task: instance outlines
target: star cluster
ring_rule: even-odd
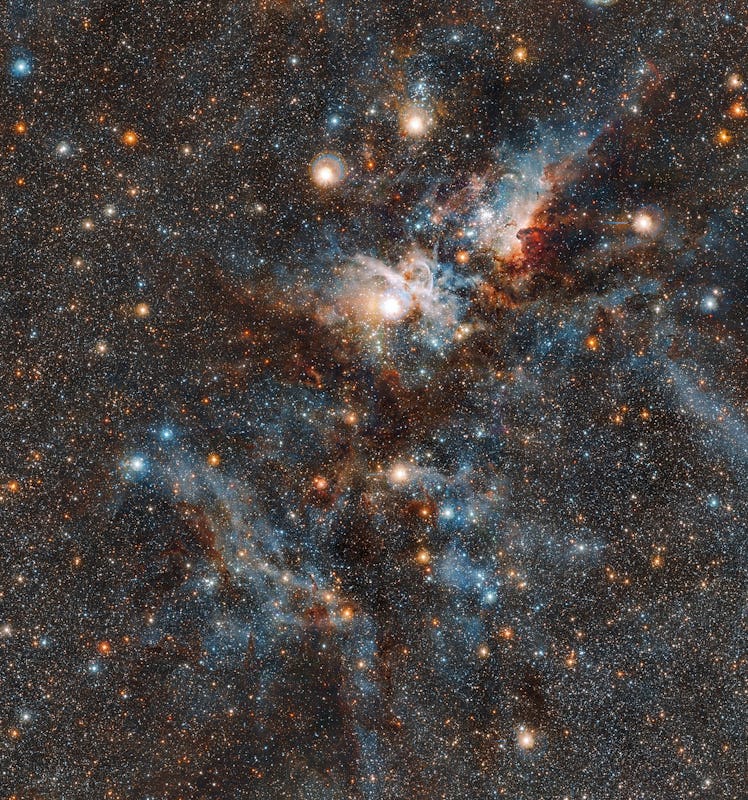
[[[0,407],[0,568],[0,798],[19,800],[459,800],[739,799],[746,764],[745,559],[748,470],[746,275],[748,244],[748,20],[743,2],[592,0],[169,2],[9,2],[3,32],[0,227],[3,398]]]

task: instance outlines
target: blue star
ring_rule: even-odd
[[[30,59],[25,56],[18,56],[11,62],[10,71],[12,76],[18,78],[24,78],[30,75],[32,71],[32,64]]]
[[[127,480],[137,482],[146,476],[149,470],[149,465],[147,460],[144,455],[137,453],[122,462],[122,468],[124,476]]]

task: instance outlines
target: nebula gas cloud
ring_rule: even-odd
[[[31,800],[736,800],[745,794],[748,421],[746,298],[748,259],[748,16],[744,3],[647,0],[400,2],[317,0],[176,2],[7,3],[3,26],[0,239],[3,391],[0,460],[0,799]]]

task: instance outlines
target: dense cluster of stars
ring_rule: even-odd
[[[748,17],[738,0],[685,5],[648,0],[340,2],[332,0],[232,3],[141,2],[8,3],[3,50],[2,174],[3,446],[0,450],[0,510],[5,538],[0,593],[0,798],[19,800],[427,800],[637,800],[738,799],[746,789],[745,601],[748,446],[745,315],[748,238]]]

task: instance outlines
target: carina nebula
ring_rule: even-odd
[[[748,12],[742,0],[441,0],[115,1],[7,2],[1,43],[0,356],[0,800],[739,800],[745,793],[747,698],[748,340]]]

